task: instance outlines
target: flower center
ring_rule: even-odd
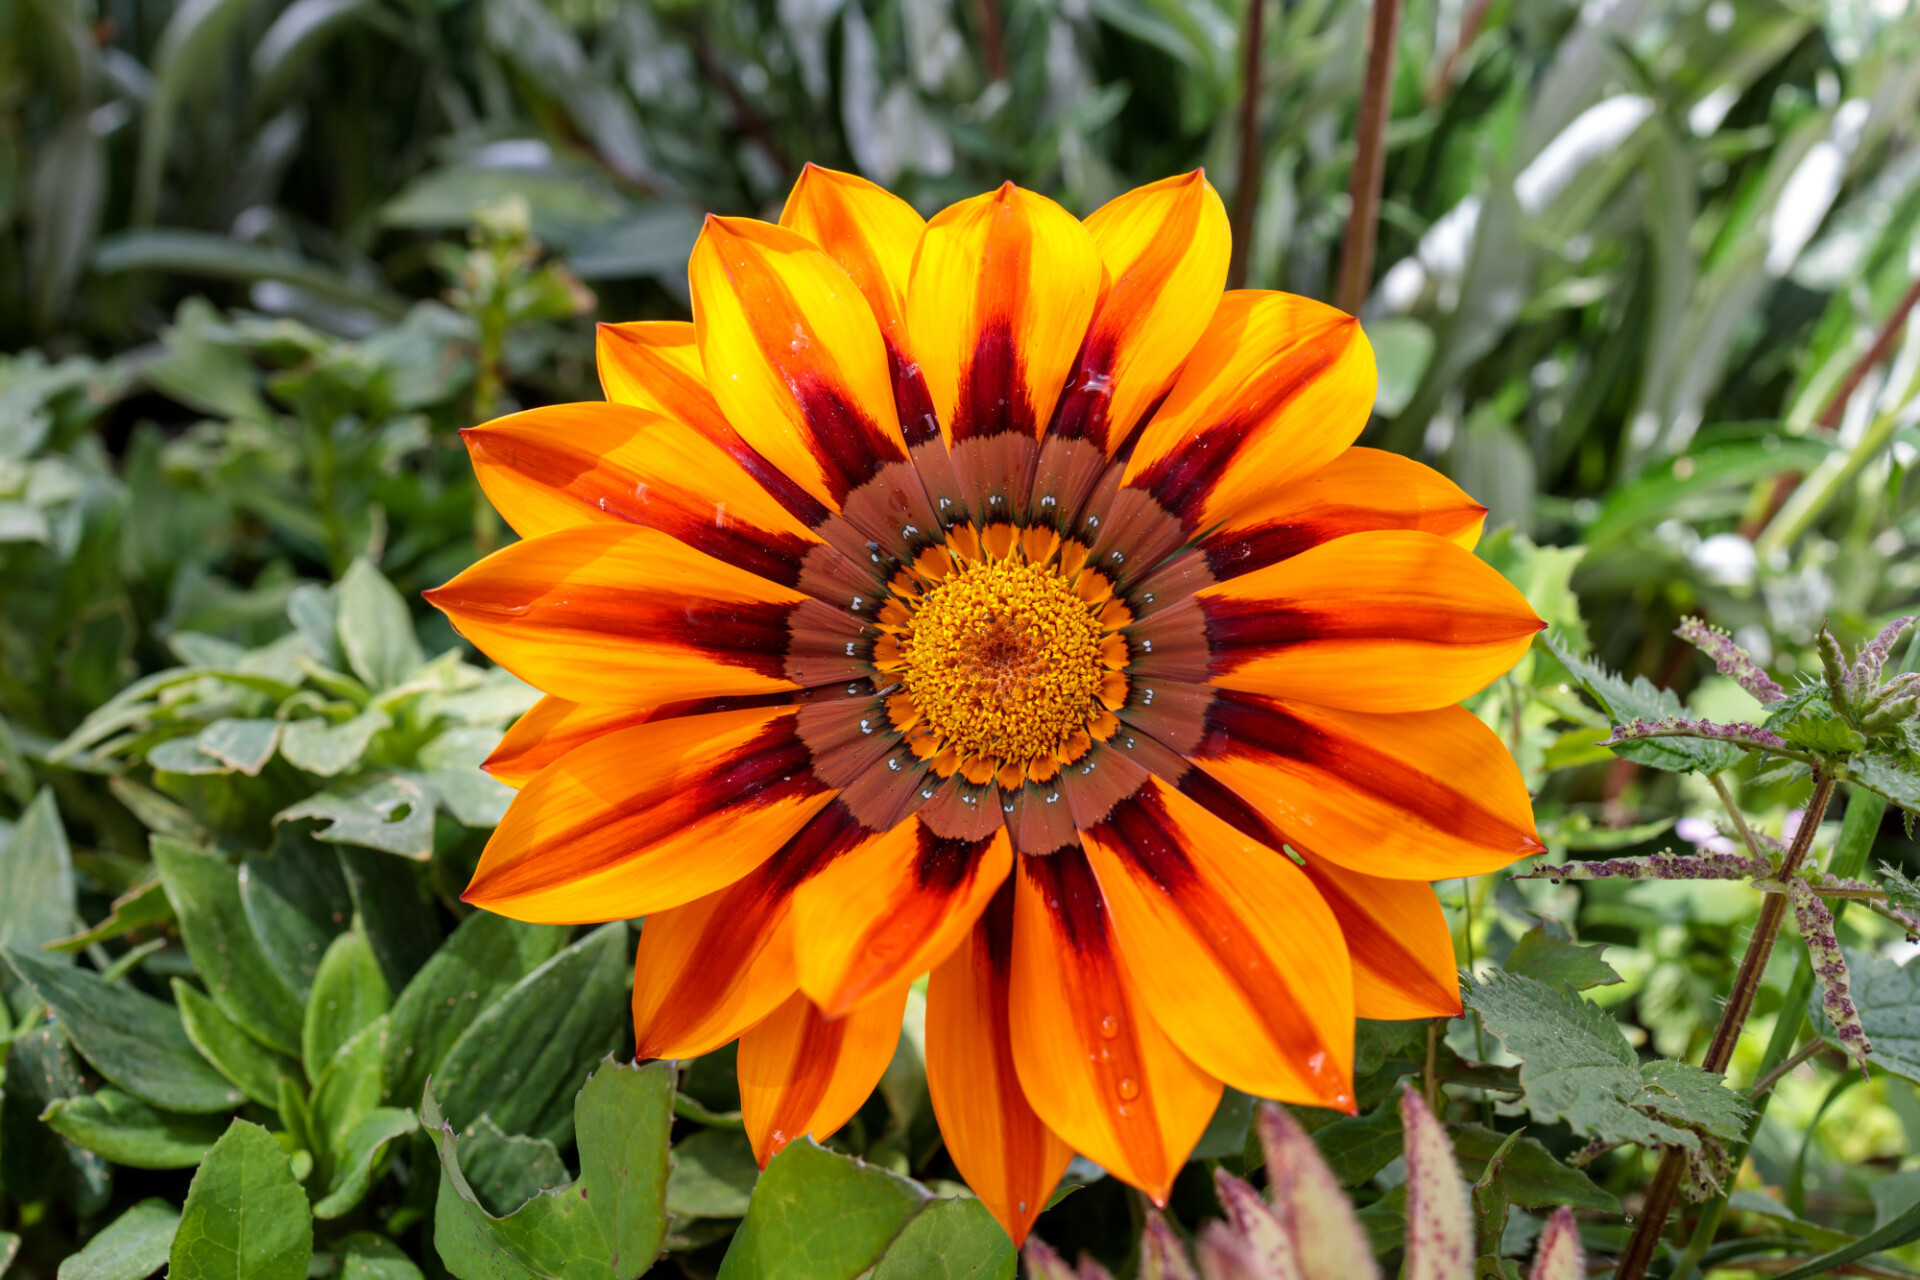
[[[961,755],[987,758],[997,765],[1057,752],[1086,724],[1105,673],[1101,661],[1101,628],[1094,613],[1051,568],[1006,562],[979,564],[942,582],[924,597],[901,647],[905,663],[904,684],[932,729]]]

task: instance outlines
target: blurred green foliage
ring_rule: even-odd
[[[656,1086],[596,1061],[625,1048],[625,926],[572,935],[469,915],[456,897],[503,795],[473,766],[528,697],[411,602],[505,536],[474,485],[456,430],[520,405],[596,397],[589,322],[686,315],[685,257],[706,211],[774,216],[801,162],[859,170],[927,210],[1013,178],[1085,213],[1131,185],[1203,164],[1226,198],[1256,182],[1248,284],[1328,297],[1344,224],[1368,11],[1358,0],[1275,0],[1265,13],[1258,172],[1238,175],[1242,3],[1217,0],[11,0],[0,17],[0,362],[0,942],[27,958],[0,973],[7,1078],[0,1113],[0,1272],[71,1276],[215,1273],[236,1258],[205,1225],[241,1203],[285,1205],[244,1274],[545,1275],[537,1235],[584,1267],[607,1250],[606,1224],[551,1208],[554,1189],[599,1178],[583,1113],[632,1114],[675,1153],[670,1179],[620,1185],[684,1274],[747,1273],[793,1202],[756,1197],[727,1053],[686,1066],[664,1121]],[[1812,637],[1823,618],[1857,642],[1917,595],[1920,326],[1908,326],[1843,399],[1834,399],[1920,274],[1920,12],[1895,0],[1805,6],[1777,0],[1408,0],[1397,50],[1376,278],[1364,318],[1382,367],[1371,442],[1434,461],[1493,509],[1482,554],[1522,588],[1570,649],[1673,689],[1698,715],[1757,719],[1751,699],[1669,635],[1686,613],[1731,629],[1783,682],[1819,668]],[[1495,876],[1443,887],[1463,964],[1558,979],[1573,937],[1608,948],[1574,969],[1643,1057],[1699,1057],[1756,898],[1741,884],[1522,883]],[[1829,1054],[1781,1082],[1722,1232],[1737,1241],[1802,1236],[1810,1253],[1899,1216],[1914,1194],[1920,1098],[1893,1065],[1863,1086]],[[1556,860],[1715,840],[1707,783],[1616,759],[1562,664],[1541,647],[1474,705],[1515,747]],[[910,1275],[933,1240],[976,1238],[936,1139],[910,1004],[908,1035],[882,1089],[827,1152],[797,1144],[766,1176],[893,1225],[825,1266]],[[1362,1028],[1363,1117],[1312,1119],[1383,1241],[1399,1239],[1390,1091],[1428,1060],[1420,1028]],[[1650,1163],[1633,1147],[1566,1169],[1585,1135],[1536,1122],[1514,1205],[1582,1204],[1590,1250],[1618,1247],[1618,1217]],[[1463,1165],[1476,1178],[1515,1117],[1516,1064],[1476,1020],[1455,1021],[1433,1047]],[[1042,1234],[1124,1262],[1139,1205],[1080,1166]],[[1754,825],[1779,834],[1805,789],[1742,764],[1731,782]],[[502,1035],[565,1048],[528,1090],[486,1094]],[[1230,1098],[1200,1154],[1244,1166],[1246,1111]],[[1182,1176],[1171,1211],[1188,1227],[1215,1211],[1203,1161]],[[1733,1078],[1750,1080],[1786,971],[1764,991]],[[1894,926],[1858,910],[1841,927],[1849,948],[1898,947]],[[1882,1011],[1912,1003],[1900,969],[1872,961]],[[1874,856],[1912,868],[1916,853],[1888,821]],[[104,1029],[144,1031],[158,1048],[133,1064]],[[1534,1219],[1516,1210],[1502,1252],[1524,1257]],[[471,990],[472,1008],[436,1022],[426,1010]]]

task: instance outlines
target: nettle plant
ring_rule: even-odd
[[[1916,619],[1902,616],[1853,654],[1824,626],[1818,636],[1822,673],[1790,690],[1778,685],[1733,639],[1692,618],[1676,631],[1757,700],[1766,712],[1763,723],[1724,723],[1688,716],[1675,695],[1639,678],[1629,683],[1553,644],[1554,652],[1612,723],[1605,745],[1640,766],[1707,777],[1725,808],[1724,839],[1697,851],[1537,866],[1517,877],[1568,880],[1747,880],[1764,895],[1760,912],[1705,1058],[1702,1074],[1724,1072],[1751,1011],[1784,918],[1791,910],[1806,950],[1749,1097],[1752,1111],[1717,1131],[1657,1141],[1666,1149],[1618,1274],[1631,1280],[1645,1272],[1677,1194],[1711,1202],[1675,1275],[1684,1275],[1710,1242],[1727,1199],[1727,1183],[1753,1137],[1771,1087],[1784,1073],[1830,1044],[1844,1050],[1865,1072],[1874,1060],[1874,1023],[1889,1010],[1858,1000],[1849,959],[1836,937],[1836,914],[1853,900],[1897,922],[1911,936],[1920,933],[1920,887],[1889,866],[1878,883],[1861,877],[1886,804],[1901,808],[1910,834],[1920,803],[1920,673],[1888,673],[1891,650]],[[1757,781],[1773,784],[1811,783],[1811,796],[1783,839],[1756,829],[1742,813],[1723,774],[1751,761]],[[1815,845],[1827,808],[1842,784],[1851,790],[1845,823],[1827,867],[1815,865]],[[1816,1034],[1790,1056],[1816,983]],[[1904,1235],[1873,1238],[1876,1248],[1901,1243],[1920,1229],[1903,1216]],[[1501,1034],[1493,1011],[1468,996],[1495,1034]],[[1617,1144],[1602,1133],[1590,1154]],[[1882,962],[1866,957],[1877,977]]]

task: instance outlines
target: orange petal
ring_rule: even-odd
[[[1444,537],[1471,551],[1478,541],[1487,510],[1439,472],[1411,459],[1385,451],[1354,447],[1304,478],[1278,486],[1199,542],[1215,578],[1222,580],[1260,569],[1351,533],[1384,529],[1418,530]]]
[[[772,497],[807,527],[817,527],[829,513],[826,507],[745,441],[727,420],[709,388],[692,322],[651,321],[597,326],[596,354],[603,390],[610,401],[660,413],[685,424],[720,447]]]
[[[785,674],[791,616],[804,595],[706,555],[657,530],[618,524],[580,526],[513,544],[484,559],[425,597],[445,612],[461,634],[501,665],[545,692],[588,704],[654,704],[675,699],[774,692],[797,687]]]
[[[1303,869],[1338,922],[1352,962],[1355,1015],[1366,1019],[1397,1020],[1461,1016],[1459,976],[1450,929],[1433,887],[1425,881],[1385,879],[1346,869],[1328,859],[1302,852],[1306,860]]]
[[[1035,437],[1050,419],[1093,312],[1101,286],[1102,266],[1091,236],[1079,222],[1053,201],[1006,183],[1001,189],[952,205],[929,221],[914,262],[907,302],[912,341],[948,440],[955,442],[1012,431]]]
[[[1403,714],[1370,714],[1237,693],[1221,693],[1207,710],[1207,733],[1191,757],[1282,833],[1297,833],[1305,843],[1297,849],[1371,876],[1426,881],[1481,874],[1545,851],[1535,832],[1531,804],[1518,768],[1497,734],[1459,706]]]
[[[546,695],[517,720],[482,766],[493,778],[519,789],[543,769],[577,747],[613,731],[643,723],[742,708],[786,705],[792,695],[777,693],[730,698],[682,700],[650,707],[619,705],[585,705]]]
[[[690,426],[662,415],[614,404],[584,403],[529,410],[462,432],[483,490],[517,533],[526,538],[585,524],[630,523],[658,529],[709,555],[786,585],[798,583],[803,559],[819,540],[739,467],[726,451]]]
[[[930,970],[958,945],[1011,868],[1011,848],[1004,827],[985,840],[969,841],[934,836],[917,818],[901,824],[853,855],[841,859],[798,891],[795,906],[800,987],[830,1015],[838,1017],[865,1000]]]
[[[1391,530],[1353,534],[1197,593],[1211,656],[1205,675],[1218,686],[1299,698],[1326,705],[1381,712],[1421,710],[1455,704],[1511,669],[1544,626],[1517,589],[1491,567],[1454,543],[1423,532]],[[1189,607],[1183,603],[1158,616],[1168,628]]]
[[[1099,252],[1109,283],[1101,297],[1058,406],[1051,431],[1067,438],[1089,438],[1113,455],[1143,415],[1166,395],[1218,304],[1228,268],[1231,238],[1227,215],[1218,196],[1200,170],[1135,189],[1105,204],[1084,222]]]
[[[926,1033],[927,1078],[933,1107],[945,1145],[967,1183],[1018,1246],[1023,1242],[1060,1178],[1073,1153],[1035,1114],[1020,1086],[1013,1057],[1009,1012],[1014,896],[1011,881],[1004,881],[989,906],[962,944],[933,972],[928,989]]]
[[[741,1036],[737,1063],[742,1115],[758,1163],[762,1166],[791,1140],[806,1134],[823,1141],[848,1121],[871,1094],[891,1062],[900,1034],[909,985],[904,984],[842,1017],[828,1019],[803,993],[797,993]]]
[[[809,769],[810,752],[798,735],[793,708],[739,710],[646,723],[608,733],[567,754],[523,787],[488,843],[463,900],[512,918],[548,924],[637,918],[691,901],[737,879],[766,860],[828,803],[829,793]]]
[[[1352,1110],[1353,987],[1347,953],[1335,918],[1301,870],[1155,778],[1081,835],[1146,1009],[1195,1065],[1246,1092],[1283,1101]]]
[[[1124,482],[1146,490],[1191,531],[1218,524],[1265,497],[1276,485],[1304,476],[1334,460],[1363,430],[1374,400],[1376,376],[1371,348],[1357,320],[1322,304],[1291,295],[1261,291],[1225,293],[1168,396],[1145,429],[1127,467]]]
[[[889,462],[906,460],[905,446],[896,415],[886,351],[875,317],[846,272],[810,241],[795,232],[752,219],[709,217],[688,264],[696,333],[708,385],[726,417],[747,442],[819,500],[837,509],[841,500]]]
[[[812,241],[849,274],[874,313],[887,348],[897,410],[905,439],[911,446],[940,434],[923,376],[909,352],[905,301],[913,258],[926,222],[912,206],[867,179],[808,163],[785,203],[780,223]]]
[[[1084,850],[1070,845],[1050,855],[1021,857],[1016,882],[1011,1019],[1014,1057],[1023,1091],[1045,1124],[1083,1154],[1164,1205],[1174,1179],[1209,1122],[1222,1087],[1181,1052],[1148,1012],[1130,965],[1122,964],[1112,920]],[[1159,964],[1160,957],[1140,956],[1140,963]]]

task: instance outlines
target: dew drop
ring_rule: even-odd
[[[1152,641],[1148,639],[1141,640],[1141,647],[1143,652],[1148,653],[1152,653]]]
[[[1122,1077],[1118,1083],[1117,1091],[1122,1101],[1131,1101],[1139,1096],[1140,1089],[1137,1081],[1131,1077]]]
[[[1110,555],[1110,559],[1116,564],[1124,562],[1124,553],[1119,550],[1114,550]]]
[[[1051,508],[1057,505],[1057,498],[1053,495],[1049,494],[1041,498],[1040,505],[1044,508]]]
[[[1142,603],[1152,603],[1155,598],[1154,593],[1149,592],[1142,595]]]
[[[854,611],[859,611],[863,606],[863,597],[856,595],[851,598],[849,608]]]
[[[915,525],[908,524],[902,527],[901,532],[902,536],[909,539],[918,536],[919,531]]]
[[[888,768],[892,771],[899,771],[902,767],[900,760],[896,757],[888,759]]]
[[[931,799],[934,794],[934,789],[930,788],[923,788],[920,793],[923,799]]]
[[[1100,523],[1100,518],[1098,515],[1088,516],[1086,523],[1089,528],[1098,528]]]
[[[860,692],[860,686],[858,682],[854,682],[847,685],[847,693],[850,695],[858,695]]]
[[[1143,689],[1142,706],[1150,706],[1154,700],[1155,690],[1151,688]]]
[[[1098,1029],[1101,1036],[1108,1039],[1113,1039],[1119,1034],[1120,1026],[1118,1018],[1110,1014],[1102,1017],[1098,1025]]]
[[[862,733],[870,735],[874,731],[870,720],[864,719],[859,721],[859,726]]]

